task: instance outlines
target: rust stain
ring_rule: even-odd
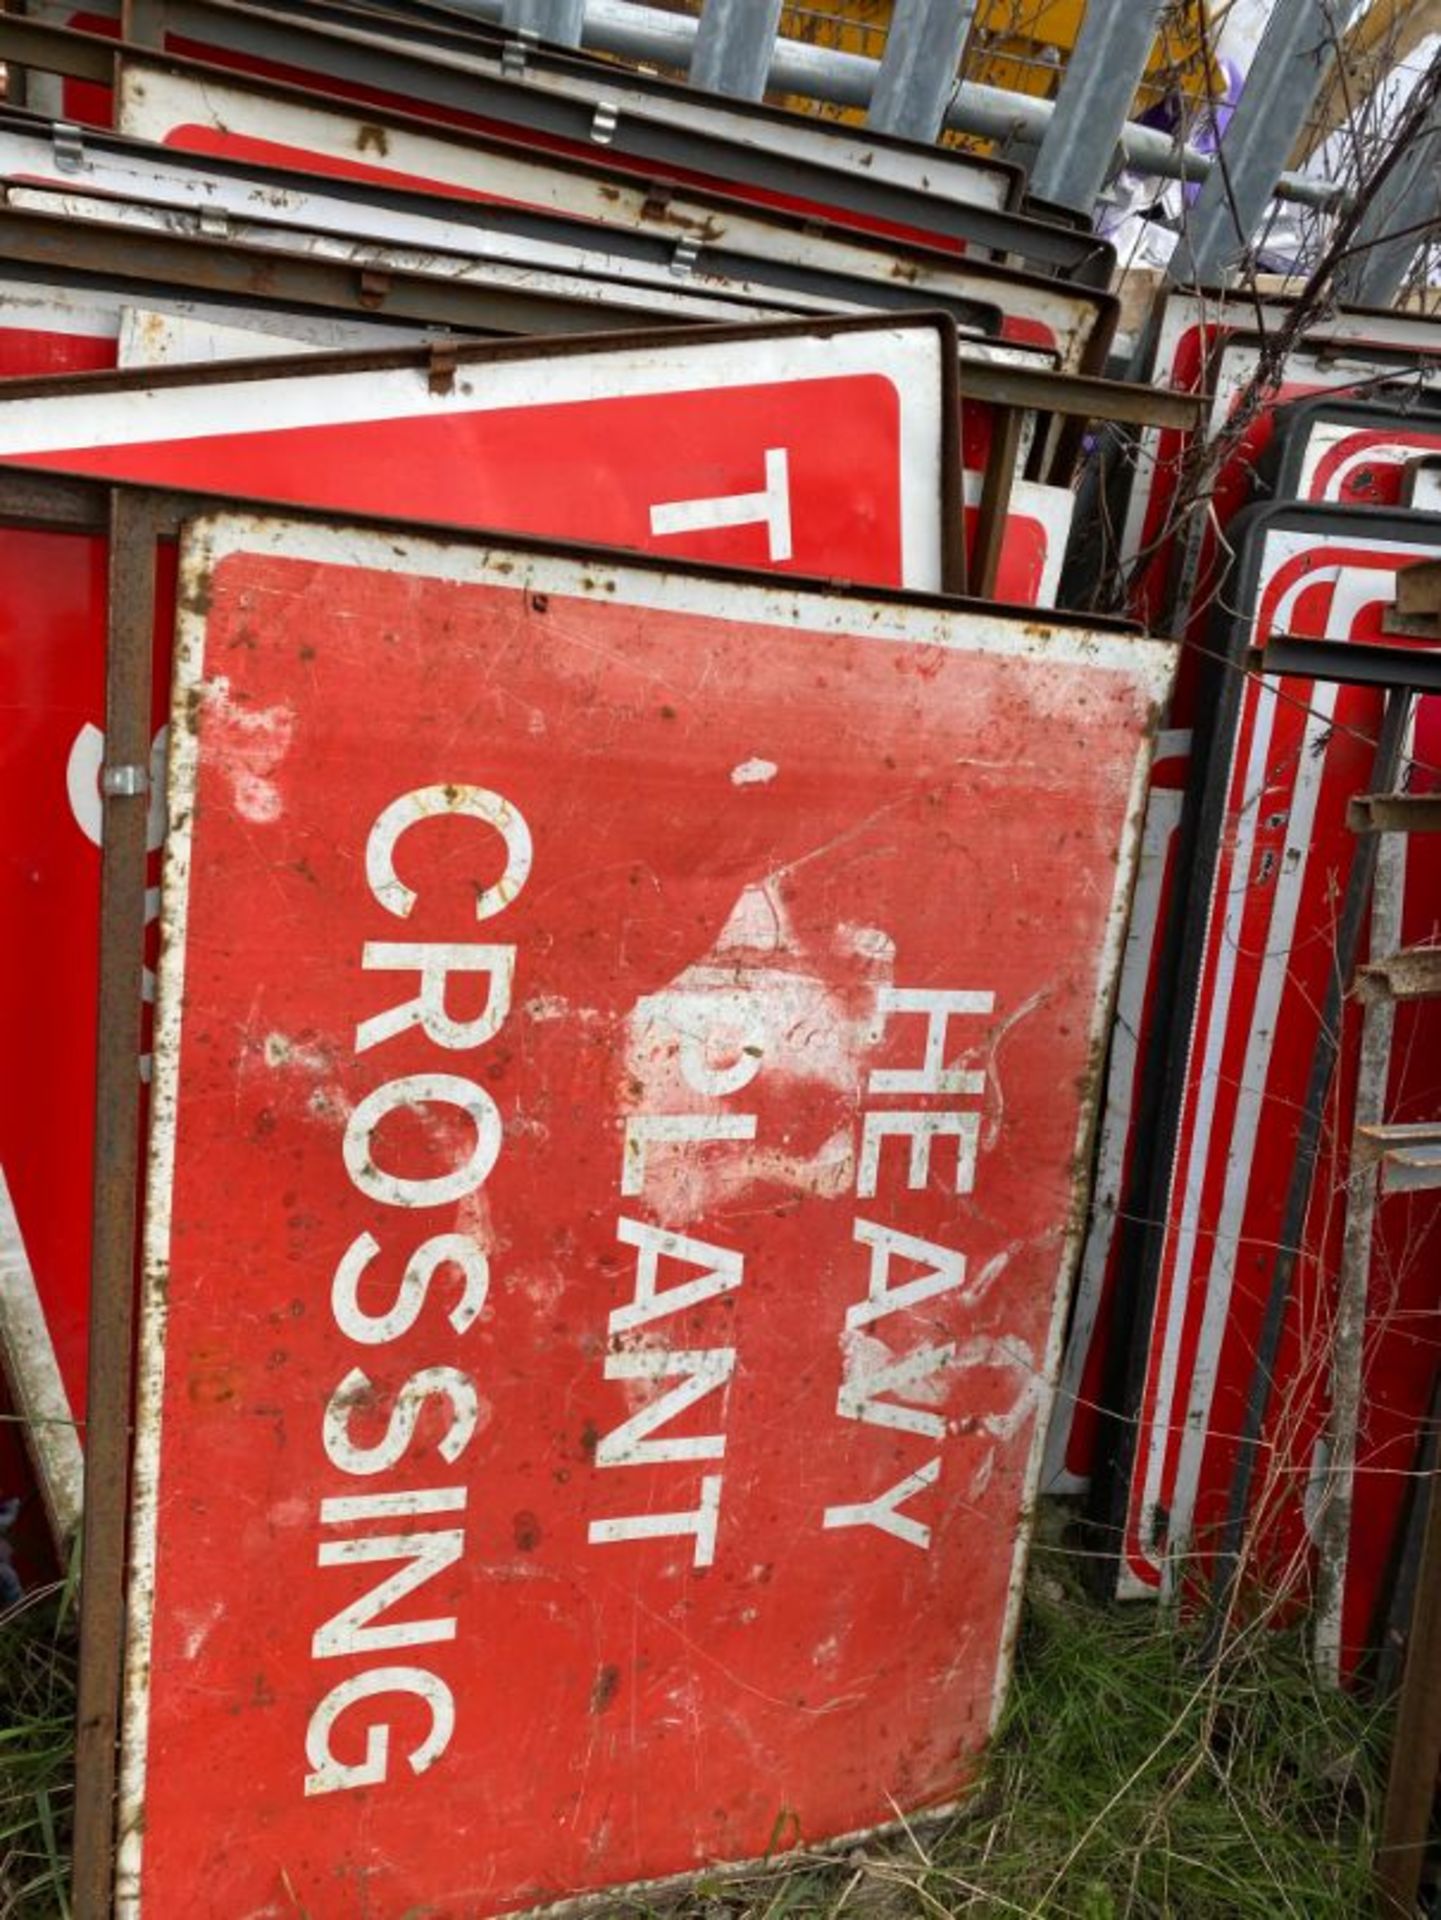
[[[520,1510],[513,1516],[512,1529],[514,1541],[518,1550],[525,1553],[534,1552],[542,1539],[542,1531],[536,1514],[530,1510]]]
[[[619,1668],[612,1664],[604,1664],[598,1671],[590,1695],[589,1710],[592,1715],[598,1715],[604,1712],[614,1700],[619,1690],[621,1678]]]

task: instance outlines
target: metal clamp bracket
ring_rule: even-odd
[[[611,143],[617,130],[619,115],[619,108],[615,103],[601,99],[596,105],[590,131],[590,138],[595,144],[606,145]]]
[[[539,35],[532,29],[518,29],[504,43],[501,54],[501,69],[504,76],[511,79],[523,79],[530,53],[538,46]]]
[[[368,265],[359,273],[359,298],[362,305],[368,308],[380,307],[388,297],[392,286],[391,274],[383,268]]]
[[[106,797],[135,797],[147,795],[151,786],[147,768],[133,763],[103,766],[100,778],[100,791]]]
[[[82,131],[76,124],[56,120],[52,127],[52,150],[55,164],[58,170],[68,173],[78,173],[85,169],[85,149]]]

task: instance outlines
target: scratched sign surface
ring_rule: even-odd
[[[986,1735],[1007,1669],[1030,1495],[1080,1201],[1078,1166],[1134,852],[1150,720],[1170,678],[1171,651],[1133,636],[310,524],[226,516],[192,528],[183,554],[148,1226],[122,1849],[125,1914],[190,1915],[197,1885],[227,1915],[488,1914],[855,1831],[953,1796]]]

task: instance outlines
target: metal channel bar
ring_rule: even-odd
[[[583,46],[592,50],[687,70],[696,36],[696,20],[631,0],[584,0]],[[869,58],[779,37],[771,54],[770,87],[841,106],[868,107],[881,64]],[[945,110],[946,128],[1003,140],[1018,137],[1039,144],[1055,110],[1052,102],[962,80]],[[1185,146],[1158,130],[1128,121],[1121,130],[1120,144],[1127,162],[1141,171],[1173,178],[1204,181],[1213,169],[1212,157]],[[1336,206],[1346,197],[1342,186],[1285,171],[1274,184],[1279,197],[1322,208]],[[453,9],[481,21],[501,21],[504,0],[449,0]],[[1108,0],[1118,8],[1123,0]]]
[[[1069,57],[1031,177],[1031,191],[1039,198],[1090,213],[1111,169],[1167,0],[1126,0],[1126,5],[1094,0],[1087,6],[1074,49]]]
[[[1282,635],[1269,638],[1263,649],[1251,650],[1247,665],[1268,675],[1293,676],[1389,689],[1408,685],[1418,693],[1441,694],[1441,649],[1394,646],[1368,642],[1362,645]]]
[[[1441,104],[1436,103],[1410,149],[1381,186],[1357,224],[1350,254],[1337,277],[1338,298],[1353,304],[1389,306],[1399,291],[1420,245],[1441,221]]]
[[[628,331],[638,327],[694,324],[685,313],[487,286],[360,263],[323,260],[310,255],[0,208],[0,277],[16,276],[21,266],[36,266],[63,283],[70,275],[95,275],[133,287],[159,281],[266,306],[296,305],[485,334]]]
[[[689,67],[690,82],[698,88],[744,99],[759,100],[766,90],[772,49],[776,43],[782,0],[704,0]]]
[[[1242,260],[1280,180],[1290,148],[1320,88],[1332,50],[1332,0],[1275,0],[1232,118],[1220,142],[1217,163],[1204,182],[1182,230],[1168,272],[1169,280],[1203,285],[1221,281]]]
[[[103,812],[98,1045],[95,1106],[95,1150],[81,1584],[87,1631],[82,1635],[77,1710],[77,1776],[72,1894],[76,1920],[107,1920],[114,1872],[113,1834],[124,1612],[133,1335],[141,1139],[140,1074],[156,528],[146,504],[115,492],[110,513],[105,759],[101,780]]]
[[[976,10],[976,0],[896,0],[888,29],[883,54],[869,103],[868,124],[884,132],[927,142],[935,141],[943,126],[946,109],[957,88],[961,56]]]
[[[1441,833],[1441,794],[1416,794],[1404,791],[1390,794],[1369,794],[1353,798],[1348,805],[1347,825],[1354,832]]]
[[[1379,1198],[1379,1155],[1370,1150],[1367,1134],[1384,1123],[1395,1020],[1395,1002],[1377,997],[1365,1004],[1356,1083],[1351,1153],[1346,1185],[1343,1235],[1331,1338],[1329,1440],[1315,1525],[1316,1567],[1314,1652],[1317,1668],[1331,1686],[1341,1684],[1344,1608],[1352,1538],[1358,1449],[1364,1399],[1367,1316],[1376,1211]],[[1394,835],[1378,847],[1369,918],[1370,955],[1374,960],[1401,943],[1406,852]]]

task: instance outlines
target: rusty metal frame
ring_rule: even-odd
[[[971,558],[977,592],[986,597],[994,593],[1010,505],[1023,426],[1022,414],[1014,406],[1002,405],[994,409],[990,450],[983,479],[975,544]]]
[[[308,6],[287,13],[268,7],[218,5],[212,0],[146,0],[147,31],[129,30],[125,38],[161,49],[166,34],[309,71],[318,87],[331,77],[440,107],[493,115],[523,131],[587,142],[601,139],[592,129],[597,105],[615,104],[618,119],[605,144],[655,164],[710,170],[789,192],[813,172],[828,177],[826,198],[876,217],[904,218],[886,209],[889,196],[931,191],[937,175],[967,175],[993,183],[984,199],[952,193],[948,200],[1017,212],[1026,193],[1023,170],[1013,162],[956,148],[942,148],[818,118],[804,127],[809,145],[834,147],[833,158],[814,160],[786,155],[797,116],[747,99],[707,97],[694,88],[535,42],[522,34],[457,20],[449,31],[404,20],[369,18],[338,7]],[[916,183],[854,172],[851,150],[860,145],[894,155],[898,171],[913,170]],[[724,132],[724,119],[742,119],[771,136],[768,142],[742,140]],[[533,72],[548,75],[549,87],[519,77]]]
[[[135,1309],[134,1272],[141,1156],[140,1085],[135,1065],[141,1049],[145,871],[157,515],[148,502],[118,494],[111,497],[108,556],[110,621],[106,668],[105,763],[102,770],[101,929],[94,1180],[81,1583],[89,1618],[124,1616],[131,1369]],[[73,1885],[76,1912],[100,1914],[108,1910],[112,1868],[108,1821],[100,1817],[114,1802],[118,1757],[113,1705],[119,1693],[123,1649],[110,1635],[89,1633],[82,1648],[77,1709],[77,1773],[88,1785],[77,1797]]]
[[[972,301],[977,322],[998,330],[1003,305],[1011,311],[1018,291],[1034,289],[1093,307],[1101,326],[1107,323],[1105,306],[1086,291],[974,258],[943,255],[946,272],[977,283],[963,295],[915,293],[901,279],[879,279],[769,259],[707,242],[687,272],[677,272],[675,240],[640,229],[612,226],[603,230],[603,255],[621,258],[632,271],[615,278],[673,291],[783,308],[796,297],[869,307]],[[376,243],[365,238],[365,209],[436,221],[475,236],[474,254],[486,261],[489,236],[499,233],[523,249],[527,240],[594,253],[599,235],[593,221],[556,211],[445,197],[375,181],[357,181],[338,175],[308,180],[290,171],[160,146],[109,130],[85,131],[83,153],[129,163],[143,176],[154,166],[168,179],[193,172],[198,182],[225,180],[274,189],[277,196],[319,190],[323,198],[356,208],[350,227],[324,227],[328,236],[376,251]],[[0,132],[53,146],[50,124],[29,113],[0,104]],[[203,236],[226,239],[230,215],[202,193],[188,212]],[[243,216],[246,226],[281,233],[315,231],[300,218],[282,220],[251,209]],[[572,267],[518,257],[494,260],[494,269],[590,273],[578,260]],[[415,240],[382,243],[396,248],[467,257],[463,245]],[[23,181],[32,193],[66,194],[84,184],[67,176]],[[151,206],[144,192],[118,193],[105,181],[105,196]],[[173,222],[177,207],[157,193],[152,204]],[[591,273],[600,285],[607,276]]]
[[[894,188],[883,195],[875,216],[905,223],[969,245],[990,248],[1002,256],[1012,254],[1082,285],[1108,290],[1114,266],[1114,248],[1091,233],[1021,214],[967,206],[923,193]],[[56,73],[105,85],[116,83],[127,58],[140,58],[202,83],[244,82],[245,76],[215,63],[181,58],[132,41],[106,39],[5,14],[0,17],[0,60],[31,70]],[[353,112],[356,104],[320,90],[270,82],[267,90],[280,97],[341,106]],[[408,130],[435,132],[435,121],[388,108],[383,118]],[[535,152],[522,143],[495,137],[482,143],[519,154]],[[825,186],[814,189],[822,202],[828,189],[834,204],[836,180],[826,168],[815,168]],[[750,203],[686,188],[686,197],[713,199],[735,208]],[[792,188],[805,170],[804,163],[794,162],[787,172]],[[560,166],[585,164],[558,154],[547,158]],[[633,185],[637,176],[627,170],[619,176]],[[465,138],[464,130],[449,128],[450,135]]]
[[[62,283],[78,281],[137,289],[142,305],[145,288],[159,282],[221,297],[234,304],[328,310],[429,325],[439,330],[489,334],[576,332],[634,328],[643,320],[655,325],[694,325],[694,317],[638,307],[486,287],[374,265],[341,263],[235,243],[70,219],[0,206],[0,275],[26,278],[21,269],[33,268]]]
[[[752,313],[758,320],[830,313],[907,313],[920,306],[947,311],[960,326],[980,337],[999,337],[1005,316],[1000,301],[928,287],[913,289],[896,279],[876,280],[800,266],[771,267],[775,285],[758,285],[765,275],[748,276],[753,284],[734,288],[711,272],[662,279],[663,268],[652,269],[654,276],[609,274],[578,263],[565,265],[488,258],[482,245],[473,255],[450,249],[423,249],[386,241],[366,241],[359,232],[332,234],[311,226],[249,214],[215,239],[254,258],[314,259],[360,274],[365,288],[387,290],[393,280],[464,288],[496,298],[507,324],[494,331],[555,331],[595,310],[607,325],[624,326],[627,313],[644,324],[651,314],[673,314],[672,325],[715,325]],[[147,239],[175,236],[209,244],[205,217],[136,195],[73,195],[73,189],[52,183],[16,182],[31,203],[12,195],[9,212],[65,219],[72,230],[97,226]],[[511,323],[506,302],[552,302],[553,310],[539,309],[540,326],[525,326],[523,304]],[[448,273],[405,262],[410,253],[453,261],[462,272]],[[526,286],[530,277],[573,281],[577,290]],[[92,211],[76,209],[74,199],[90,198]],[[33,203],[51,198],[60,212]],[[312,241],[329,242],[329,252],[313,248]],[[976,271],[964,265],[958,278]],[[577,289],[594,286],[595,296]]]
[[[562,211],[440,196],[418,188],[270,167],[161,146],[107,129],[85,130],[81,147],[133,157],[139,166],[151,154],[169,172],[188,166],[207,174],[266,180],[295,191],[297,181],[326,195],[436,218],[483,233],[494,228],[585,248],[603,238],[607,249],[654,268],[659,278],[684,287],[690,278],[748,281],[779,302],[789,293],[874,305],[975,303],[977,310],[1026,312],[1025,291],[1086,310],[1091,318],[1071,324],[1088,335],[1081,370],[1096,376],[1104,372],[1119,313],[1118,299],[1107,291],[982,257],[808,219],[802,214],[662,181],[650,185],[643,226],[605,225]],[[726,216],[807,239],[826,239],[874,259],[874,273],[747,252],[744,235],[727,237]],[[647,186],[642,175],[496,141],[494,149],[532,164],[583,172],[633,198]],[[269,94],[356,122],[355,102],[278,87]],[[466,131],[393,114],[385,124],[465,147]],[[200,75],[234,92],[256,91],[254,77],[224,69],[199,68]],[[50,122],[0,106],[0,122],[50,138]],[[940,289],[914,286],[914,268],[923,268],[969,286]],[[192,79],[190,64],[141,53],[150,64]],[[0,15],[0,47],[10,18]],[[678,195],[684,207],[672,210],[669,201]],[[246,218],[263,225],[259,211]]]
[[[136,1196],[142,1149],[136,1057],[140,1049],[146,795],[136,770],[148,766],[152,639],[156,614],[156,548],[201,513],[246,511],[300,521],[335,523],[335,513],[206,494],[46,475],[0,462],[0,524],[104,535],[110,542],[110,623],[107,643],[106,766],[113,774],[105,795],[94,1238],[91,1273],[91,1332],[83,1545],[73,1893],[74,1920],[109,1920],[115,1875],[115,1795],[122,1673],[134,1353]],[[641,571],[676,571],[665,557],[506,534],[496,536],[509,548],[594,560],[602,556]],[[866,600],[1034,622],[1035,614],[956,596],[908,593],[866,586]],[[346,514],[346,525],[484,544],[484,530]],[[1142,636],[1136,623],[1046,609],[1047,626]],[[775,584],[775,573],[687,562],[686,573],[724,584]],[[788,588],[845,594],[849,582],[786,575]]]

